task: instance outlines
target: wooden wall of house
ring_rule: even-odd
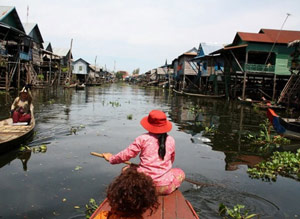
[[[88,74],[88,65],[84,62],[80,60],[78,62],[74,63],[73,75],[74,74]]]
[[[275,74],[278,75],[290,75],[290,71],[289,71],[291,64],[291,56],[290,56],[293,51],[293,49],[292,48],[288,48],[286,44],[281,44],[279,45],[275,45],[272,51],[275,55]],[[248,43],[248,47],[246,47],[246,51],[250,52],[253,51],[259,51],[268,53],[271,51],[273,44],[252,43],[251,43]],[[263,60],[264,62],[265,64],[265,60]]]

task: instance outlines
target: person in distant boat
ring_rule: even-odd
[[[153,181],[150,177],[143,173],[139,173],[134,169],[128,168],[119,175],[109,186],[107,190],[107,196],[108,202],[111,207],[111,211],[102,211],[94,218],[97,219],[143,219],[142,215],[150,208],[150,216],[158,207],[158,199]]]
[[[13,123],[23,122],[27,122],[29,123],[31,119],[31,109],[32,97],[29,88],[25,87],[20,91],[19,95],[14,101],[11,107],[11,113],[13,121]]]
[[[112,164],[118,164],[136,157],[139,153],[140,161],[141,161],[137,167],[137,170],[144,173],[152,178],[159,194],[169,194],[179,187],[185,178],[185,173],[180,168],[171,168],[175,158],[175,139],[167,134],[172,128],[172,123],[168,121],[164,112],[157,110],[152,110],[149,114],[140,121],[141,125],[149,132],[141,135],[135,139],[133,143],[128,146],[127,148],[115,155],[108,153],[103,153],[105,159]]]
[[[66,77],[65,86],[70,86],[70,80],[71,79],[67,78]]]

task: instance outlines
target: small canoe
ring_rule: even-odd
[[[261,109],[267,109],[269,108],[277,110],[285,110],[285,107],[280,105],[276,105],[269,103],[265,103],[259,102],[261,103],[257,103],[253,104],[253,106]]]
[[[158,197],[159,205],[158,209],[150,215],[150,210],[145,212],[143,215],[143,218],[160,219],[180,219],[199,219],[199,218],[189,201],[187,201],[179,190],[177,188],[177,190],[170,194],[171,195],[164,196],[160,196]],[[110,211],[111,209],[107,199],[105,199],[96,210],[90,218],[90,219],[94,219],[101,211]]]
[[[183,92],[184,95],[191,96],[201,97],[208,98],[221,98],[225,97],[225,94],[217,95],[209,95],[194,93]]]
[[[84,85],[86,84],[80,84],[82,85],[78,84],[76,86],[76,90],[84,90],[86,86]]]
[[[183,94],[183,91],[178,91],[175,89],[173,89],[174,92],[178,94]]]
[[[298,119],[288,118],[282,118],[275,113],[274,110],[269,108],[267,111],[267,116],[269,120],[272,124],[276,132],[284,137],[289,138],[289,139],[300,140],[300,122]]]
[[[72,84],[68,85],[64,85],[64,87],[65,89],[70,88],[76,88],[77,86],[77,84]]]
[[[0,121],[0,153],[4,153],[11,150],[15,148],[25,141],[33,134],[33,130],[35,126],[35,119],[32,112],[32,118],[30,124],[24,123],[15,123],[15,125],[12,121],[12,118],[10,118]]]

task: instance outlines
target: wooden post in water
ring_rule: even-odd
[[[244,73],[243,86],[242,99],[245,100],[245,96],[246,82],[246,77],[247,75],[246,70],[247,72],[246,67],[248,63],[248,52],[246,52],[246,58],[245,62]]]
[[[72,68],[71,70],[72,67],[71,62],[72,47],[73,39],[71,39],[70,49],[69,53],[68,62],[69,67],[68,65],[69,69],[68,70],[68,77],[71,85]]]
[[[20,89],[20,59],[19,57],[18,64],[18,73],[17,86],[19,92]]]
[[[272,101],[276,100],[275,99],[276,91],[276,82],[277,76],[276,78],[276,74],[274,71],[273,85],[273,90]]]

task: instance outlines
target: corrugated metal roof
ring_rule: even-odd
[[[244,41],[249,42],[259,42],[272,43],[275,41],[272,41],[268,35],[257,33],[238,32],[237,31],[238,36]]]
[[[271,29],[261,29],[259,33],[257,33],[237,32],[237,35],[244,41],[251,42],[255,42],[274,43],[274,42],[279,43],[287,44],[290,42],[295,40],[300,39],[300,31],[277,30]]]
[[[32,37],[35,41],[39,43],[43,43],[44,42],[40,31],[37,23],[23,23],[23,26],[25,30],[25,32],[28,36]],[[35,39],[34,35],[35,37],[34,31],[38,37],[38,39]]]
[[[156,74],[157,73],[159,75],[165,75],[167,73],[167,69],[161,68],[157,68]]]
[[[13,6],[0,6],[0,21],[2,21],[14,8]]]
[[[203,42],[199,44],[199,48],[197,54],[197,56],[193,59],[198,59],[205,56],[208,56],[209,54],[219,50],[223,48],[223,45],[222,44],[210,43],[205,43]]]
[[[43,43],[43,48],[48,51],[53,52],[52,47],[50,42],[47,41]]]
[[[5,22],[5,18],[10,14],[12,13],[12,15],[14,18],[17,26],[15,26],[13,27],[25,33],[25,31],[20,19],[16,10],[15,7],[11,6],[0,6],[0,21],[8,25],[11,25]]]
[[[276,41],[277,43],[287,43],[291,42],[295,40],[299,40],[300,38],[300,31],[282,30],[283,31],[271,29],[262,29],[259,31],[269,36],[272,41]],[[279,33],[280,31],[280,35]],[[278,36],[279,34],[279,38]],[[277,41],[276,40],[277,38]]]
[[[63,48],[53,48],[53,53],[59,56],[67,56],[69,51],[69,49]]]

